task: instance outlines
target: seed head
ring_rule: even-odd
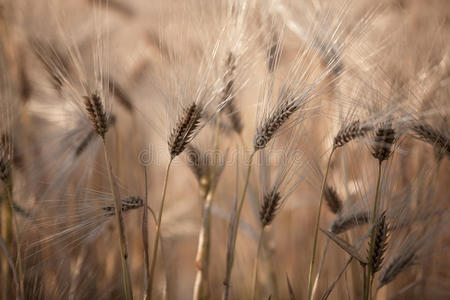
[[[264,196],[263,202],[260,211],[260,220],[263,226],[264,227],[271,224],[280,205],[281,197],[279,193],[280,192],[273,191]]]
[[[108,129],[108,124],[106,114],[100,97],[97,93],[93,93],[92,95],[84,97],[84,104],[87,111],[92,124],[97,134],[104,139],[106,133]]]
[[[342,202],[334,188],[330,186],[326,186],[324,194],[325,200],[331,212],[335,213],[333,214],[339,214],[342,209]]]
[[[392,123],[388,122],[387,123],[381,124],[375,132],[372,148],[372,155],[381,162],[388,159],[392,153],[392,147],[395,142],[396,137],[395,136],[395,131],[392,127]]]
[[[374,245],[371,263],[372,263],[372,274],[377,272],[381,269],[384,254],[386,250],[388,234],[388,225],[386,221],[385,211],[380,217],[378,222],[375,228],[375,236]]]
[[[371,130],[371,127],[367,125],[361,125],[359,120],[357,120],[341,128],[334,139],[334,142],[333,147],[336,148],[344,146],[344,145],[353,140],[357,138],[365,136],[368,131]]]
[[[137,196],[132,196],[122,200],[122,209],[121,207],[122,212],[126,212],[126,211],[139,208],[143,206],[143,200],[141,197]],[[114,206],[106,206],[102,208],[105,212],[105,216],[107,217],[112,216],[115,214]]]
[[[299,106],[295,100],[293,101],[289,101],[280,105],[264,123],[264,124],[257,129],[256,135],[254,139],[254,150],[260,150],[265,148],[268,143],[285,122],[286,122],[293,113],[298,110]]]
[[[186,147],[191,141],[200,124],[201,116],[201,110],[199,106],[194,102],[190,106],[186,108],[180,118],[176,126],[173,130],[169,138],[168,145],[170,154],[172,159],[180,154],[184,151]]]

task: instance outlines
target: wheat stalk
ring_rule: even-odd
[[[108,153],[106,143],[105,135],[108,130],[108,125],[106,113],[99,94],[98,93],[94,93],[89,96],[84,96],[84,104],[92,125],[96,133],[102,138],[103,142],[104,154],[110,186],[114,201],[114,212],[119,233],[119,239],[122,267],[124,291],[127,300],[133,300],[132,288],[128,264],[128,251],[126,241],[124,220],[123,219],[122,212],[123,206],[113,177],[111,164]]]

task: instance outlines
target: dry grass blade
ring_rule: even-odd
[[[195,133],[199,126],[201,117],[201,109],[194,101],[190,106],[185,109],[183,115],[179,119],[177,124],[171,133],[169,139],[168,143],[169,147],[169,151],[172,159],[182,153],[185,149],[194,136]]]
[[[357,138],[365,136],[372,128],[370,126],[361,124],[359,120],[357,120],[341,128],[335,137],[333,147],[336,148],[341,147],[353,140]]]
[[[280,204],[281,196],[278,192],[272,191],[270,193],[264,196],[264,199],[262,205],[260,209],[260,220],[263,227],[270,225],[274,218],[276,213],[279,208]]]
[[[292,287],[288,276],[286,273],[286,278],[289,294],[289,299],[292,300],[296,300],[296,298]]]
[[[434,128],[428,124],[424,122],[417,122],[410,127],[415,133],[414,137],[435,147],[436,147],[439,153],[444,153],[450,159],[450,137],[447,136],[442,132],[436,128]]]
[[[326,186],[325,189],[324,193],[324,197],[329,208],[331,212],[335,214],[339,214],[341,212],[342,208],[342,201],[334,188],[330,186]]]
[[[92,95],[84,97],[84,104],[87,111],[92,124],[94,128],[98,135],[104,139],[106,133],[108,129],[108,125],[107,118],[102,102],[99,95],[97,93],[93,93]]]
[[[323,295],[322,294],[321,300],[325,300],[328,299],[329,296],[333,290],[335,286],[340,279],[342,275],[343,275],[347,268],[350,264],[353,259],[353,257],[352,257],[348,259],[345,265],[340,272],[337,277],[333,282],[327,289]]]
[[[350,255],[354,258],[358,260],[362,265],[366,265],[367,264],[367,260],[360,256],[356,248],[354,247],[344,240],[340,238],[335,234],[326,230],[320,229],[323,233],[324,233],[340,247]]]

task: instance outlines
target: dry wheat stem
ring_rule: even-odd
[[[256,254],[253,271],[252,282],[252,294],[251,299],[254,300],[256,299],[257,280],[258,268],[258,264],[261,251],[263,242],[264,234],[264,224],[261,228],[261,231],[259,235],[258,241]]]
[[[375,239],[376,227],[374,225],[371,231],[368,256],[367,273],[364,277],[365,277],[364,293],[364,299],[369,300],[371,297],[371,288],[372,282],[371,277],[374,272],[372,269],[373,265],[373,256]],[[372,216],[372,220],[371,224],[375,224],[376,219],[378,202],[379,198],[382,167],[382,161],[383,160],[379,159],[378,170],[378,175],[377,182],[376,191],[373,208]]]
[[[148,283],[149,281],[150,264],[149,263],[149,254],[148,250],[149,246],[148,239],[148,210],[147,212],[148,204],[148,188],[147,184],[148,176],[147,166],[144,165],[144,176],[145,194],[145,198],[143,202],[144,206],[143,214],[142,219],[142,237],[144,257],[144,294],[143,299],[146,300],[150,298],[149,287]]]
[[[313,282],[312,277],[313,275],[316,256],[317,247],[318,233],[320,221],[321,211],[324,195],[326,182],[329,172],[331,162],[333,154],[336,148],[332,148],[330,155],[328,159],[325,175],[323,179],[319,203],[316,220],[315,224],[314,235],[312,254],[311,259],[309,271],[308,282],[308,290],[307,299],[310,300],[312,299],[312,292]]]
[[[148,290],[150,300],[152,297],[152,290],[156,266],[156,262],[158,252],[158,248],[160,236],[160,232],[162,219],[162,215],[166,196],[168,181],[171,165],[173,161],[173,158],[171,158],[168,163],[166,171],[163,185],[163,189],[158,217],[155,237],[154,239],[152,256],[150,273],[149,278],[148,284],[149,292]]]
[[[223,300],[228,300],[229,296],[229,292],[231,276],[234,260],[234,255],[237,235],[239,224],[240,217],[244,202],[249,181],[251,170],[252,163],[255,153],[256,155],[256,150],[251,153],[248,159],[248,166],[244,186],[236,215],[233,224],[233,231],[232,233],[231,244],[227,246],[230,247],[230,253],[229,260],[227,260],[226,273],[225,277],[224,282]]]
[[[124,223],[121,206],[122,207],[120,196],[118,194],[112,173],[112,169],[107,149],[105,140],[103,140],[103,144],[105,160],[111,191],[113,196],[114,204],[115,215],[119,233],[119,238],[121,259],[122,265],[123,281],[125,296],[127,300],[133,300],[132,288],[128,263],[128,252],[126,242]]]
[[[197,272],[195,280],[194,287],[193,299],[208,299],[209,292],[208,289],[208,273],[209,261],[210,243],[211,221],[211,212],[212,202],[214,195],[215,189],[216,188],[212,187],[208,189],[204,202],[202,216],[202,222],[200,231],[199,235],[198,248],[196,258],[196,262]]]
[[[220,168],[219,163],[219,156],[220,120],[220,116],[217,117],[215,125],[214,146],[215,154],[213,164],[208,168],[197,175],[199,181],[201,192],[204,196],[201,227],[199,233],[198,246],[196,258],[196,262],[197,272],[194,284],[194,288],[193,299],[196,300],[208,299],[209,297],[208,281],[210,252],[211,226],[211,210],[216,188],[218,183],[219,175],[216,170]],[[205,175],[207,175],[206,183],[202,184],[200,178]],[[207,172],[209,174],[200,174]],[[201,172],[198,169],[197,172]]]

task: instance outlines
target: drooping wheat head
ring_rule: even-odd
[[[280,202],[281,198],[280,193],[275,191],[271,191],[271,192],[264,196],[263,202],[261,206],[259,214],[261,223],[263,227],[270,225],[274,218],[276,213],[280,207]]]
[[[342,127],[337,134],[334,139],[333,146],[333,148],[336,148],[341,147],[353,140],[360,137],[363,137],[372,129],[371,126],[365,124],[361,124],[359,120],[355,121]]]
[[[334,188],[328,185],[326,185],[324,193],[324,198],[331,212],[335,214],[340,214],[341,211],[343,206],[342,201]]]
[[[411,125],[411,129],[414,133],[414,137],[420,140],[433,146],[437,153],[445,154],[450,159],[450,137],[446,136],[444,132],[422,121],[418,121]]]

